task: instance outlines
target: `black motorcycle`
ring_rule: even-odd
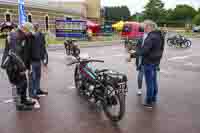
[[[134,40],[126,39],[124,41],[124,46],[127,51],[135,50],[137,42],[137,39]]]
[[[73,40],[69,39],[71,40],[66,40],[64,43],[65,48],[66,52],[67,55],[71,55],[75,57],[76,57],[80,54],[80,50],[77,44],[75,44],[76,40]]]
[[[172,47],[176,47],[187,48],[191,47],[192,43],[190,40],[181,35],[175,35],[175,36],[168,38],[167,41],[168,46]]]
[[[84,97],[89,101],[90,101],[94,103],[100,103],[102,106],[105,113],[108,118],[113,121],[116,122],[122,119],[124,115],[125,111],[125,97],[128,90],[127,85],[127,79],[126,75],[113,71],[107,69],[99,70],[95,69],[91,64],[93,62],[105,62],[101,60],[84,59],[78,58],[77,59],[77,60],[67,65],[71,65],[76,64],[74,76],[75,84],[76,89],[77,87],[78,93],[79,94]]]

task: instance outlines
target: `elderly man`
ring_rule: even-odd
[[[155,103],[157,99],[158,88],[157,81],[157,70],[160,63],[161,58],[162,58],[164,47],[164,38],[159,30],[156,29],[158,29],[156,23],[152,22],[154,21],[147,20],[145,22],[144,20],[144,25],[145,33],[147,33],[147,35],[144,41],[143,45],[141,49],[136,51],[133,55],[133,57],[143,56],[141,57],[143,58],[142,61],[143,67],[146,83],[147,88],[147,92],[144,106],[151,108],[152,108],[153,103]]]
[[[46,48],[45,46],[46,42],[45,41],[45,37],[43,33],[41,32],[40,31],[39,24],[35,24],[34,26],[35,32],[34,36],[35,40],[33,45],[31,47],[31,58],[32,74],[32,84],[30,93],[32,98],[37,99],[39,99],[39,96],[42,95],[47,95],[48,93],[40,89],[41,72],[41,68],[42,62],[45,66],[48,64],[43,63],[43,62],[45,58],[45,54],[47,54]]]

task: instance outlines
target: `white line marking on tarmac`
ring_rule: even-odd
[[[77,88],[74,86],[69,86],[68,88],[69,90],[73,90]]]
[[[115,55],[112,55],[117,57],[124,56],[124,54],[123,54],[119,54]]]
[[[9,100],[5,100],[1,103],[7,104],[12,103],[14,103],[14,99],[7,99]]]
[[[115,50],[123,49],[120,47],[113,47],[110,49]]]
[[[170,61],[175,60],[180,60],[188,58],[192,56],[193,55],[190,55],[186,56],[178,56],[167,59]]]
[[[103,59],[113,57],[122,57],[126,55],[124,54],[114,54],[116,55],[106,56],[100,56],[96,58],[98,58]]]
[[[184,65],[191,66],[200,66],[199,64],[195,64],[191,62],[187,62],[189,63],[185,63]]]
[[[166,70],[160,70],[160,73],[168,75],[170,74],[170,72]]]

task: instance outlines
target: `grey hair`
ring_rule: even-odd
[[[158,30],[159,29],[158,26],[154,21],[150,20],[145,20],[143,23],[143,25],[147,25],[151,27],[152,27],[153,30]]]

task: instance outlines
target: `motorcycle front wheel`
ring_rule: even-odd
[[[78,64],[75,69],[74,78],[75,86],[77,90],[78,94],[80,94],[83,86],[83,83],[81,75]]]
[[[187,48],[191,47],[192,43],[190,40],[186,40],[185,43],[185,44]]]
[[[168,46],[172,47],[173,45],[173,40],[169,39],[167,41]]]
[[[113,94],[106,98],[106,102],[104,102],[103,107],[104,112],[105,114],[111,121],[116,122],[120,121],[123,117],[125,113],[125,95],[123,94]],[[111,86],[107,86],[111,89],[115,89]]]
[[[77,47],[76,46],[73,50],[73,56],[78,57],[80,54],[80,49]]]

